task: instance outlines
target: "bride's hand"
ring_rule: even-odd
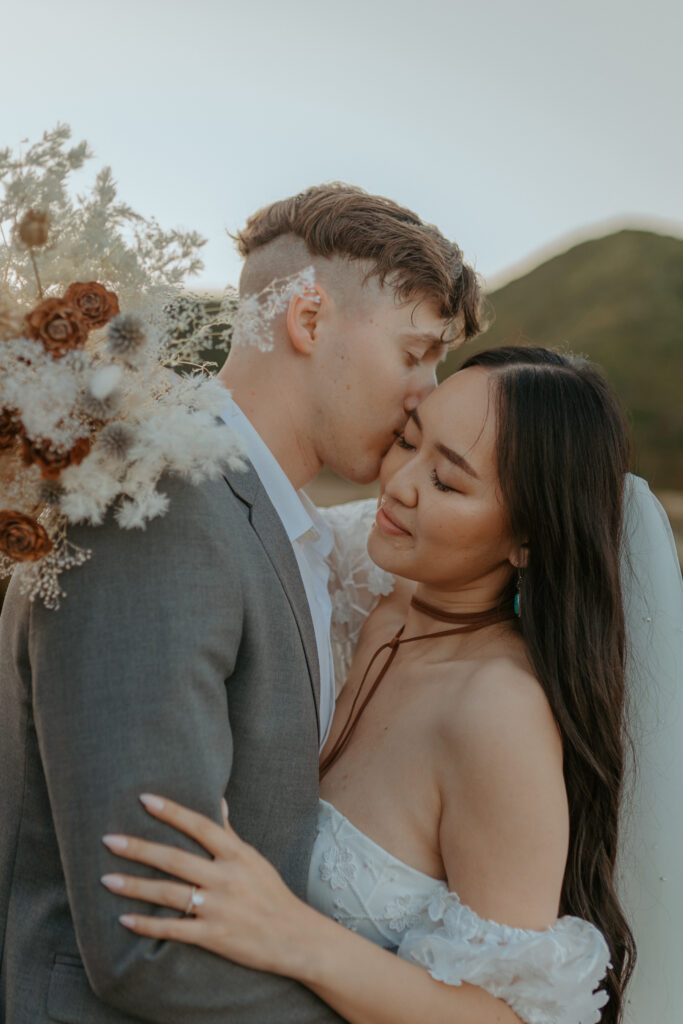
[[[105,874],[100,881],[112,892],[146,902],[172,908],[185,916],[178,917],[123,914],[118,921],[136,934],[197,945],[248,967],[294,976],[297,972],[297,942],[306,918],[315,912],[292,893],[271,864],[252,847],[239,838],[228,823],[224,807],[224,827],[170,800],[146,794],[139,797],[149,813],[193,838],[212,855],[212,860],[167,845],[150,842],[130,836],[104,836],[103,841],[110,851],[120,857],[146,864],[181,881],[148,879],[122,874]]]

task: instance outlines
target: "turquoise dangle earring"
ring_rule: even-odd
[[[521,591],[523,576],[521,567],[517,567],[517,583],[513,606],[514,614],[519,618],[521,614]]]

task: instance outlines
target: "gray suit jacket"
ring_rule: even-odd
[[[219,800],[225,793],[234,829],[270,859],[296,894],[304,895],[317,808],[318,672],[314,631],[295,557],[282,525],[252,468],[200,486],[169,478],[163,487],[171,499],[170,511],[143,531],[119,529],[111,517],[102,527],[72,530],[74,541],[93,550],[93,559],[62,577],[68,595],[58,612],[21,598],[16,578],[9,587],[0,625],[0,1017],[9,1024],[38,1024],[45,1021],[96,1024],[150,1021],[172,1024],[324,1024],[341,1019],[304,987],[288,979],[246,969],[197,948],[136,937],[117,923],[118,913],[144,906],[109,895],[99,882],[101,873],[122,868],[100,841],[105,832],[129,832],[193,848],[193,843],[144,814],[137,797],[143,791],[159,792],[220,820]]]

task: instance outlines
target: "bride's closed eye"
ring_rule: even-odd
[[[399,447],[403,449],[408,451],[412,451],[416,450],[414,446],[410,444],[406,441],[405,434],[402,432],[396,434],[395,440],[395,444]]]
[[[439,478],[437,473],[435,469],[431,471],[431,478],[434,485],[437,489],[443,492],[451,492],[460,493],[457,489],[449,486],[443,483]]]

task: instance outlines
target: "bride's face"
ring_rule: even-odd
[[[468,607],[489,606],[506,585],[520,551],[509,531],[497,474],[495,404],[487,371],[477,366],[452,375],[421,404],[385,458],[380,476],[381,502],[367,547],[372,558],[389,572],[422,582],[435,590],[465,597]]]

